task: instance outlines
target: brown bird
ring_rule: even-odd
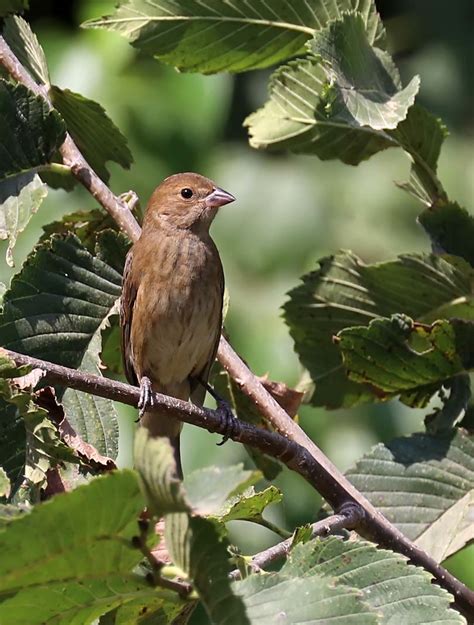
[[[141,236],[128,253],[125,265],[120,313],[122,336],[122,351],[126,376],[131,384],[140,385],[140,412],[141,422],[153,436],[167,436],[174,448],[178,475],[182,477],[179,442],[182,423],[169,416],[147,411],[151,403],[151,390],[202,405],[205,397],[209,372],[215,357],[221,332],[224,277],[219,253],[208,231],[219,207],[234,201],[234,197],[203,176],[193,173],[181,173],[166,178],[153,193],[146,209]]]

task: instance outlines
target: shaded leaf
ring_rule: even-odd
[[[16,176],[12,176],[4,180],[0,185],[0,239],[9,239],[9,243],[6,256],[7,264],[13,267],[13,250],[18,236],[27,226],[32,216],[39,208],[47,194],[47,188],[38,175],[30,172]]]
[[[405,315],[397,314],[388,319],[374,319],[366,326],[356,326],[340,331],[337,336],[337,343],[341,351],[345,368],[349,377],[357,382],[368,383],[379,395],[385,399],[406,391],[411,391],[425,386],[440,385],[450,378],[474,366],[474,323],[460,323],[456,320],[441,320],[429,325],[416,323]],[[457,345],[464,345],[463,349],[458,352]]]
[[[377,548],[372,544],[363,540],[345,541],[335,537],[324,539],[317,538],[305,544],[300,544],[290,551],[288,561],[283,565],[280,574],[309,578],[314,575],[332,580],[337,578],[337,584],[345,584],[362,591],[364,600],[378,616],[380,625],[388,625],[395,622],[408,623],[413,625],[439,621],[452,625],[466,623],[458,612],[450,609],[449,605],[452,599],[448,592],[432,583],[432,576],[421,568],[408,564],[406,558],[391,551]]]
[[[49,85],[49,75],[47,63],[43,50],[36,36],[31,29],[29,24],[22,18],[18,16],[13,16],[5,20],[2,35],[24,68],[26,68],[37,83]]]
[[[65,125],[58,112],[49,110],[45,100],[41,97],[35,95],[21,84],[12,85],[1,78],[0,83],[0,109],[2,113],[0,124],[0,148],[2,155],[0,162],[0,179],[37,169],[41,166],[50,163],[56,151],[63,142],[65,137]]]
[[[335,621],[342,625],[375,625],[379,622],[375,613],[362,600],[362,593],[354,588],[343,585],[335,586],[335,579],[328,580],[317,575],[306,578],[292,577],[276,573],[265,575],[252,575],[243,581],[235,584],[236,591],[243,598],[249,621],[252,625],[274,625],[284,615],[286,625],[298,625],[302,623],[309,625]]]
[[[97,234],[106,229],[114,229],[118,231],[116,223],[108,212],[98,209],[86,211],[78,211],[63,216],[60,220],[52,222],[43,226],[44,235],[41,240],[46,241],[54,234],[62,234],[64,235],[75,234],[82,244],[91,254],[95,254],[97,242]]]
[[[428,322],[442,318],[458,317],[470,320],[474,319],[474,301],[472,287],[472,268],[460,259],[424,254],[404,255],[393,261],[367,265],[350,252],[341,252],[333,256],[321,259],[317,270],[302,277],[303,284],[289,292],[290,300],[284,305],[284,315],[295,343],[295,348],[303,365],[308,371],[315,385],[315,390],[311,398],[311,404],[333,408],[343,406],[348,407],[363,401],[376,400],[369,386],[356,383],[348,379],[344,371],[339,350],[331,338],[345,328],[366,324],[376,317],[387,317],[396,313],[404,313],[422,322]]]
[[[349,14],[345,13],[341,19],[330,23],[326,28],[316,33],[309,45],[310,50],[323,59],[323,68],[336,98],[330,104],[338,118],[346,118],[349,125],[368,126],[376,130],[393,129],[406,117],[408,109],[413,105],[415,96],[419,88],[419,77],[413,78],[407,87],[401,90],[399,73],[389,55],[371,46],[365,30],[364,20],[361,14]]]
[[[322,3],[315,0],[295,0],[291,5],[279,0],[270,4],[262,0],[255,0],[250,4],[232,4],[222,0],[215,0],[210,6],[197,0],[187,0],[181,3],[174,0],[165,0],[159,3],[152,3],[145,0],[129,0],[117,9],[112,15],[86,22],[83,26],[90,28],[101,28],[118,32],[126,38],[136,47],[182,70],[197,71],[205,74],[223,71],[241,71],[271,66],[304,51],[304,44],[312,35],[314,31],[323,27],[331,20],[341,16],[341,12],[353,9],[362,12],[370,41],[383,46],[385,37],[384,30],[372,0],[329,0]]]
[[[150,592],[145,597],[135,599],[126,603],[117,609],[114,621],[114,625],[168,625],[171,623],[174,625],[185,625],[187,619],[182,621],[177,619],[193,611],[195,604],[189,601],[185,602],[181,600],[173,592],[165,593],[159,590],[154,597]]]
[[[474,488],[474,440],[460,429],[443,436],[433,436],[426,434],[416,434],[396,439],[387,444],[378,444],[351,469],[346,474],[352,483],[394,524],[409,538],[417,543],[419,539],[430,554],[440,562],[474,539],[472,519],[473,510],[471,494]]]
[[[117,127],[108,116],[101,105],[81,95],[67,89],[63,90],[53,85],[49,93],[54,106],[61,114],[66,123],[67,128],[77,146],[93,169],[106,183],[110,176],[104,164],[108,161],[113,161],[128,169],[132,163],[133,159],[125,138]]]
[[[70,367],[98,373],[100,342],[100,333],[121,292],[121,275],[114,269],[87,251],[74,235],[53,237],[39,245],[28,258],[20,273],[13,279],[9,291],[5,294],[3,313],[0,317],[0,343],[7,348]],[[68,389],[63,397],[63,401],[68,419],[78,434],[86,441],[94,445],[101,454],[114,458],[117,452],[118,430],[115,409],[111,401]]]
[[[0,0],[0,17],[8,15],[12,13],[20,13],[29,8],[29,0]]]
[[[430,237],[435,251],[438,253],[447,253],[462,257],[474,267],[474,249],[472,242],[474,239],[474,217],[464,208],[455,202],[443,202],[432,206],[426,209],[419,215],[418,220]]]

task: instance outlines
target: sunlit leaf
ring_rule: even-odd
[[[20,62],[30,73],[36,82],[49,85],[49,75],[47,63],[43,50],[36,36],[31,29],[29,24],[22,18],[18,16],[13,16],[5,20],[2,34],[10,47]]]

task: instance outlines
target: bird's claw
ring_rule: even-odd
[[[154,405],[152,384],[150,379],[145,376],[141,378],[140,385],[140,395],[138,403],[139,417],[141,418],[146,410],[150,408]]]
[[[236,419],[228,402],[220,398],[217,402],[217,409],[216,411],[221,418],[224,431],[223,437],[221,441],[216,445],[221,446],[230,438],[231,438],[234,432]]]

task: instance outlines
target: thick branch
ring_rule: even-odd
[[[340,514],[345,514],[351,504],[364,513],[357,523],[357,533],[370,537],[379,544],[407,556],[412,563],[423,567],[432,573],[438,583],[452,593],[460,610],[469,615],[474,613],[474,593],[447,571],[432,558],[413,543],[374,508],[344,477],[340,480],[327,471],[325,458],[323,464],[303,446],[275,432],[270,432],[235,419],[229,438],[253,447],[276,458],[307,480],[329,503]],[[1,350],[19,365],[28,365],[45,371],[47,381],[131,405],[137,406],[140,392],[137,387],[54,364],[8,350]],[[188,402],[156,393],[154,397],[154,410],[168,414],[180,420],[206,429],[210,432],[229,435],[228,424],[216,411],[198,407]]]

